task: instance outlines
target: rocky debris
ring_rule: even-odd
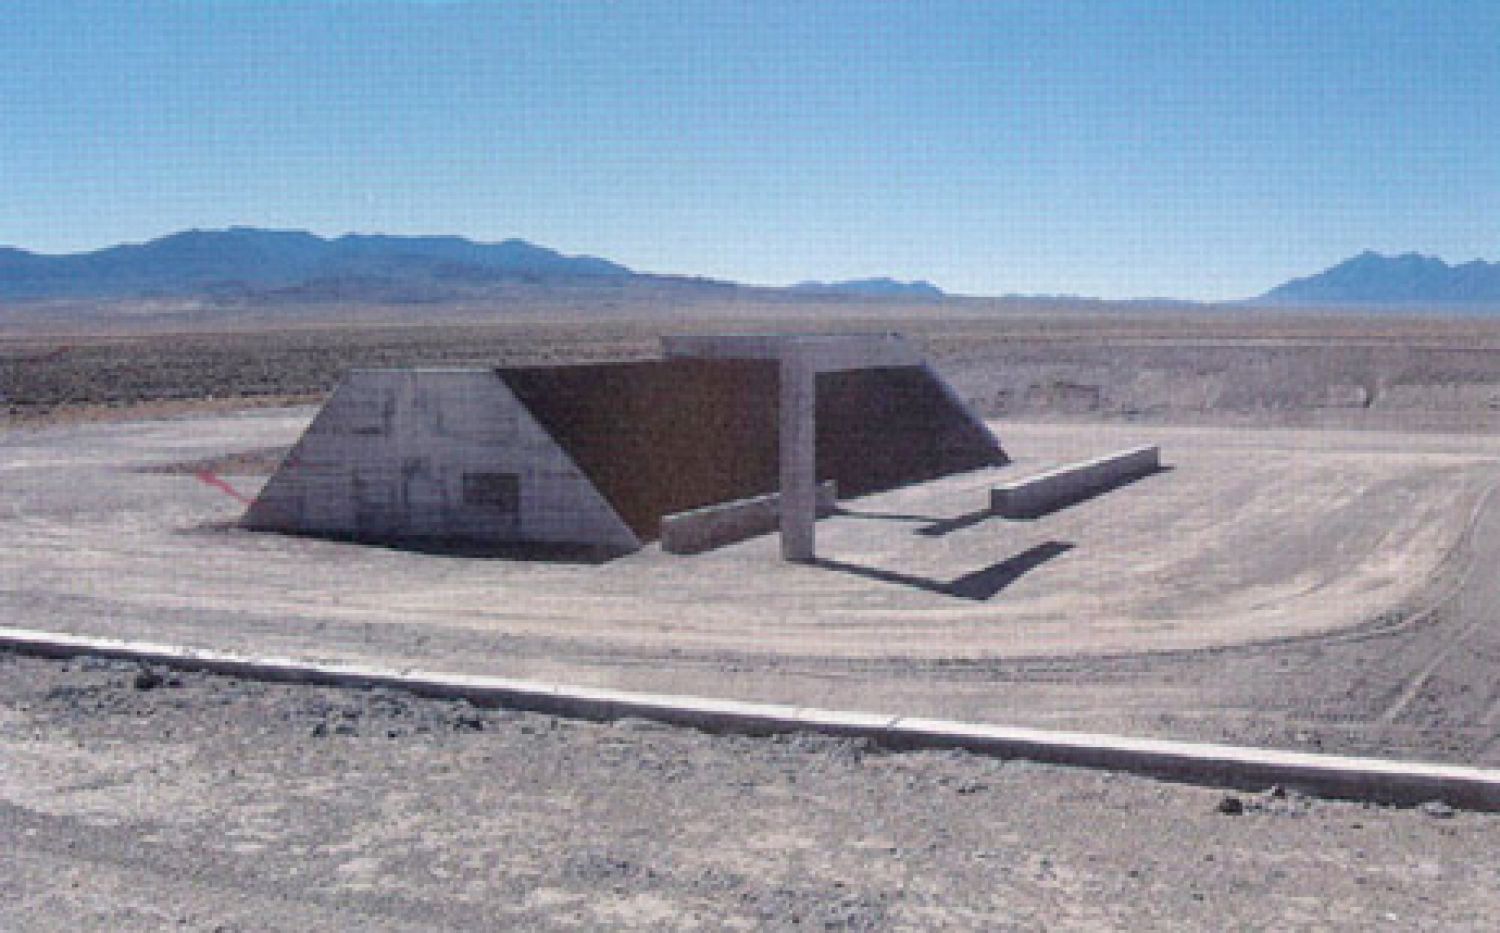
[[[1306,799],[1289,788],[1211,791],[1137,777],[942,751],[870,752],[869,744],[816,736],[748,737],[674,728],[633,730],[376,690],[343,690],[184,672],[182,690],[133,688],[137,667],[88,671],[0,652],[0,775],[13,805],[0,807],[0,838],[15,841],[0,881],[19,893],[26,928],[71,930],[82,915],[114,928],[340,929],[421,925],[433,929],[562,928],[922,929],[1407,927],[1494,928],[1497,913],[1489,814],[1439,823],[1415,810]],[[1227,824],[1213,805],[1229,795],[1246,814]],[[96,699],[124,704],[131,714],[111,716],[87,712]],[[1305,819],[1257,817],[1309,808]],[[837,758],[865,752],[858,766]],[[959,796],[984,783],[982,796]]]
[[[1228,794],[1222,797],[1215,806],[1215,812],[1226,815],[1241,815],[1253,813],[1295,817],[1308,816],[1319,800],[1280,785],[1274,785],[1261,792],[1249,795]]]
[[[824,759],[829,762],[844,765],[858,765],[869,755],[878,751],[878,746],[872,740],[862,737],[852,738],[808,732],[798,732],[773,736],[771,740],[774,744],[794,754],[813,756]]]
[[[155,689],[166,685],[167,679],[159,672],[148,666],[142,665],[136,672],[132,680],[132,684],[135,689],[143,691]]]
[[[666,730],[673,728],[665,723],[632,716],[627,716],[613,721],[611,725],[614,729],[626,732],[648,732]]]
[[[85,672],[101,672],[128,673],[137,670],[140,665],[136,662],[89,655],[78,658],[66,664],[66,669],[78,670]]]
[[[1425,815],[1437,819],[1449,819],[1454,817],[1456,812],[1453,807],[1439,800],[1433,800],[1422,803],[1418,808],[1419,811]]]
[[[325,691],[312,696],[285,718],[302,723],[311,736],[375,736],[393,739],[410,736],[449,733],[482,732],[487,728],[487,717],[503,715],[481,710],[467,701],[442,701],[426,700],[389,690],[365,691]]]

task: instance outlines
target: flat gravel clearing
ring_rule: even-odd
[[[0,436],[0,537],[12,544],[0,557],[0,620],[12,626],[300,657],[331,658],[631,689],[992,722],[1483,763],[1500,761],[1500,701],[1492,671],[1500,635],[1482,620],[1500,598],[1470,586],[1462,611],[1418,612],[1500,547],[1500,521],[1471,523],[1500,463],[1500,442],[1487,437],[1354,431],[995,423],[1017,464],[842,503],[844,512],[819,524],[820,565],[782,564],[773,535],[687,559],[651,549],[601,565],[431,554],[234,530],[242,502],[193,474],[205,464],[222,464],[222,479],[241,495],[253,495],[273,459],[306,425],[307,408],[234,415],[15,430]],[[1145,441],[1160,441],[1170,470],[1032,522],[984,516],[988,485],[1002,478]]]

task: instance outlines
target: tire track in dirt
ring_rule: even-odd
[[[1475,637],[1492,626],[1494,607],[1500,606],[1500,579],[1492,574],[1475,574],[1476,567],[1491,565],[1486,557],[1500,554],[1500,511],[1494,507],[1498,484],[1488,490],[1478,504],[1460,545],[1463,568],[1451,591],[1434,604],[1427,615],[1447,611],[1456,615],[1451,621],[1456,630],[1445,638],[1378,717],[1378,722],[1386,726],[1397,723],[1433,683],[1435,677],[1457,657],[1462,649],[1472,648]],[[1479,719],[1481,725],[1494,726],[1500,718],[1500,700],[1496,700]],[[1488,695],[1493,695],[1495,686],[1491,683]],[[1487,749],[1496,745],[1493,740],[1485,745]]]

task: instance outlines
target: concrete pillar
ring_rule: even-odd
[[[781,542],[783,558],[788,561],[809,562],[815,558],[815,527],[817,498],[816,469],[816,369],[796,351],[789,348],[780,361],[780,406],[779,429],[781,498],[780,503]]]

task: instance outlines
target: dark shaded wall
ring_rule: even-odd
[[[835,478],[839,497],[863,495],[955,473],[1009,462],[991,433],[952,400],[931,372],[920,366],[849,371],[823,374],[817,379],[817,468],[820,479]]]
[[[661,515],[722,501],[769,493],[778,487],[777,405],[777,364],[755,361],[669,360],[529,369],[502,370],[499,375],[591,480],[635,533],[644,540],[655,540]]]
[[[779,488],[778,363],[766,361],[669,359],[643,362],[500,370],[500,377],[554,437],[641,539],[655,540],[661,516],[710,504],[774,492]],[[817,478],[836,480],[839,496],[861,495],[1007,461],[993,437],[950,399],[932,375],[919,366],[824,374],[818,377]]]

